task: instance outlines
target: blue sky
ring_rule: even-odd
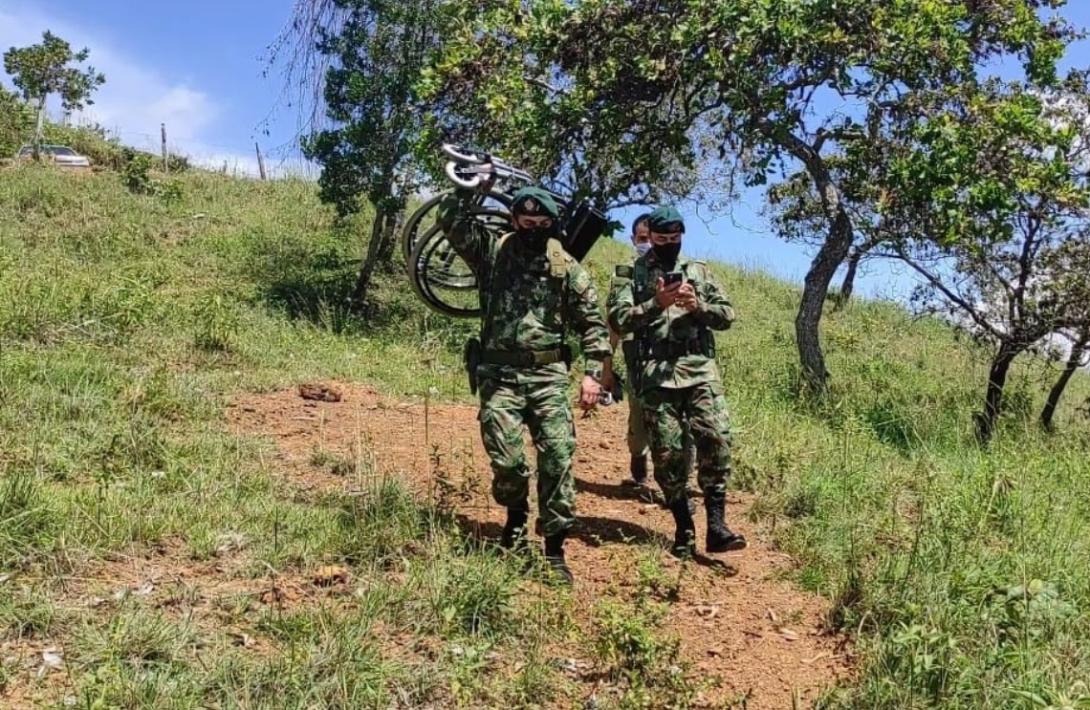
[[[278,74],[263,77],[265,51],[288,21],[294,0],[193,0],[183,3],[154,2],[140,3],[123,0],[0,0],[0,50],[37,41],[42,31],[49,28],[78,46],[90,47],[92,63],[107,74],[107,81],[87,115],[135,146],[158,147],[160,122],[166,122],[171,147],[209,165],[227,164],[242,173],[255,171],[253,143],[259,141],[277,170],[301,170],[298,155],[291,150],[296,124],[291,108],[277,107],[283,86]],[[689,254],[726,260],[740,265],[763,269],[800,282],[812,257],[803,247],[783,243],[771,236],[761,212],[763,200],[760,191],[749,191],[728,214],[701,214],[687,205],[690,226],[685,249]],[[869,266],[859,284],[860,292],[871,296],[900,297],[908,291],[912,279],[892,266]],[[1090,1],[1074,0],[1061,12],[1080,26],[1090,26]],[[1090,43],[1080,42],[1066,60],[1067,65],[1090,66]],[[627,221],[632,215],[627,212],[615,216]]]

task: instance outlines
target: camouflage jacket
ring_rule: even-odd
[[[579,333],[587,372],[601,373],[603,359],[610,355],[607,329],[599,307],[597,292],[587,271],[571,256],[563,253],[563,277],[554,276],[551,262],[545,253],[531,251],[516,237],[501,239],[483,230],[467,230],[462,197],[453,195],[440,206],[440,222],[451,245],[473,270],[478,280],[483,311],[480,336],[484,350],[515,351],[538,351],[559,348],[564,342],[565,331],[569,329]],[[565,363],[523,367],[489,364],[478,368],[479,378],[519,382],[554,382],[568,377]]]
[[[691,313],[677,306],[661,309],[655,300],[656,282],[666,271],[656,262],[653,252],[636,260],[632,268],[630,279],[618,278],[614,280],[608,302],[609,324],[619,334],[634,333],[634,340],[642,351],[640,358],[641,365],[631,375],[637,382],[637,391],[642,392],[654,388],[683,388],[721,380],[715,358],[702,353],[694,353],[656,359],[650,351],[658,343],[683,343],[704,338],[712,339],[711,331],[728,329],[734,319],[734,311],[726,297],[712,279],[704,262],[680,259],[675,269],[684,273],[684,281],[694,286],[700,305],[697,311]]]

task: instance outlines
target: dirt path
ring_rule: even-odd
[[[825,634],[822,629],[829,602],[782,581],[783,573],[794,566],[790,557],[776,551],[746,516],[751,500],[745,495],[730,496],[727,516],[752,543],[747,551],[700,559],[686,568],[668,622],[682,639],[683,651],[696,668],[718,678],[717,702],[748,697],[746,708],[789,708],[799,700],[808,707],[821,690],[848,675],[850,662],[842,639]],[[464,492],[459,511],[484,535],[498,535],[504,512],[488,496],[489,464],[480,443],[475,407],[392,400],[364,387],[336,384],[344,399],[337,403],[305,400],[295,391],[239,397],[227,413],[236,432],[274,437],[284,470],[306,488],[352,487],[353,482],[314,465],[317,454],[364,461],[372,470],[410,476],[418,488],[434,487],[436,466],[428,452],[436,451],[444,478]],[[673,534],[670,513],[644,501],[626,484],[628,455],[624,442],[626,410],[623,405],[607,408],[593,418],[579,419],[576,470],[580,531],[568,545],[568,558],[575,575],[577,608],[589,610],[601,596],[632,585],[641,543]],[[676,572],[678,563],[662,552],[667,567]],[[703,512],[698,513],[698,540],[702,541]]]

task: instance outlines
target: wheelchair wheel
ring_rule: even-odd
[[[453,249],[442,232],[436,226],[415,247],[409,260],[410,282],[415,292],[430,308],[441,314],[454,317],[478,317],[480,313],[478,286],[475,275],[470,267]],[[483,238],[498,238],[509,230],[507,214],[496,210],[485,210],[475,215],[470,228]]]
[[[415,246],[437,226],[439,204],[451,191],[447,191],[434,196],[423,203],[409,218],[406,222],[401,235],[403,253],[407,264],[411,262],[410,258]],[[506,194],[494,189],[489,195],[480,197],[480,207],[485,210],[497,210],[506,212],[511,200]]]

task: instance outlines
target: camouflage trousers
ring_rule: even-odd
[[[528,499],[530,472],[524,450],[522,426],[528,427],[536,452],[539,517],[545,535],[553,535],[570,529],[575,521],[575,490],[572,469],[572,461],[575,445],[574,419],[567,391],[567,382],[518,384],[488,379],[480,383],[480,424],[483,443],[490,458],[493,473],[492,494],[497,503],[508,508],[522,504]]]
[[[632,389],[630,384],[626,382],[626,397],[628,401],[628,425],[626,441],[631,456],[636,457],[649,455],[650,443],[644,419],[643,407],[638,397]],[[687,425],[683,432],[683,447],[686,452],[685,470],[690,471],[694,457],[691,432]]]
[[[645,425],[650,438],[655,478],[668,504],[686,497],[690,463],[686,429],[690,431],[696,446],[698,485],[705,492],[725,492],[731,468],[731,440],[728,409],[722,386],[718,382],[701,384],[682,389],[655,388],[644,392],[641,397]]]
[[[649,449],[648,435],[643,420],[643,409],[633,390],[631,382],[625,382],[626,397],[628,401],[628,425],[626,441],[631,456],[646,456]]]

